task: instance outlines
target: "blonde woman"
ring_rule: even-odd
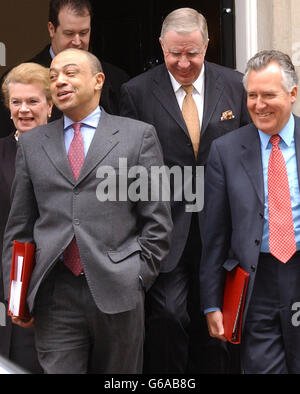
[[[15,127],[15,132],[7,137],[0,139],[0,249],[2,253],[3,235],[10,209],[10,193],[15,171],[15,158],[17,150],[17,141],[20,134],[28,131],[33,128],[47,123],[47,119],[51,116],[52,106],[49,84],[49,70],[46,68],[35,63],[23,63],[11,70],[7,75],[2,86],[2,92],[4,97],[5,103],[8,108]],[[6,327],[0,327],[0,354],[32,373],[43,373],[38,361],[34,345],[33,328],[22,328],[11,323],[11,319],[6,318]],[[0,303],[4,299],[3,295],[2,280],[2,269],[0,269]]]

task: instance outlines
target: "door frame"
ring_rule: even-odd
[[[241,72],[244,73],[247,61],[258,51],[258,35],[257,33],[258,29],[257,0],[235,0],[235,12],[236,16],[235,20],[236,42],[236,69]]]

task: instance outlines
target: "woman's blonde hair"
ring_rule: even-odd
[[[19,83],[26,84],[40,84],[43,90],[46,97],[48,103],[51,102],[50,84],[49,73],[49,69],[38,64],[28,62],[30,63],[22,63],[11,70],[6,76],[2,85],[2,90],[4,98],[5,105],[9,108],[9,100],[10,96],[9,89],[11,84]]]

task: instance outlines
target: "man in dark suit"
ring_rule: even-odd
[[[178,166],[192,167],[194,187],[195,183],[196,166],[205,166],[211,142],[216,138],[236,128],[248,123],[249,117],[246,106],[245,94],[242,84],[242,75],[236,71],[205,61],[205,55],[208,43],[208,32],[205,18],[195,10],[186,8],[176,10],[169,14],[163,23],[160,41],[164,55],[165,63],[125,83],[121,89],[121,114],[153,124],[156,128],[163,151],[165,164],[169,167]],[[187,371],[188,364],[190,319],[191,314],[199,315],[198,292],[198,270],[201,254],[200,225],[200,212],[186,212],[186,201],[176,201],[173,193],[171,206],[174,226],[171,248],[168,256],[163,262],[160,275],[147,297],[145,361],[145,372],[158,373],[183,373]],[[181,110],[186,97],[185,88],[194,85],[193,97],[197,108],[197,118],[194,124],[198,123],[202,132],[191,136]],[[204,372],[209,362],[208,357],[203,361],[204,369],[199,368],[200,360],[196,358],[192,372]],[[219,371],[219,351],[212,356],[214,366],[210,371]],[[195,334],[196,340],[191,346],[194,350],[202,340],[198,327]],[[206,327],[201,335],[206,347]],[[189,296],[193,301],[188,304]]]
[[[242,366],[245,373],[300,373],[300,333],[297,313],[300,297],[300,267],[299,262],[300,239],[299,222],[300,206],[299,175],[300,161],[300,119],[292,114],[292,106],[297,97],[298,81],[294,66],[288,56],[278,51],[262,51],[249,60],[244,81],[248,98],[247,104],[253,123],[237,130],[213,142],[206,169],[205,188],[205,217],[203,249],[200,271],[201,298],[206,315],[211,336],[224,340],[222,305],[224,279],[226,270],[231,270],[238,264],[250,274],[243,321],[242,342]]]
[[[42,367],[48,373],[141,373],[144,332],[144,291],[148,290],[158,275],[160,263],[168,252],[172,223],[170,210],[168,202],[123,199],[119,201],[101,191],[105,171],[114,172],[117,176],[124,172],[120,165],[120,158],[126,158],[128,169],[139,166],[149,173],[152,166],[162,166],[163,162],[161,150],[154,127],[148,124],[107,114],[99,105],[100,95],[104,80],[101,65],[97,58],[89,52],[76,49],[66,49],[53,59],[50,70],[51,91],[54,104],[65,114],[62,119],[29,131],[20,137],[16,161],[16,175],[13,187],[12,205],[4,238],[3,267],[4,288],[6,300],[8,296],[12,240],[36,243],[35,266],[32,274],[27,300],[33,318],[27,323],[13,317],[15,323],[24,326],[34,325],[36,345]],[[136,180],[125,173],[128,185]],[[124,179],[117,178],[115,186],[120,185]],[[114,188],[112,194],[118,191]]]
[[[49,9],[49,14],[48,29],[51,43],[45,47],[42,51],[27,62],[34,62],[49,67],[54,56],[66,48],[73,48],[89,50],[90,45],[92,8],[89,0],[50,0]],[[108,113],[118,115],[119,113],[119,104],[120,86],[130,78],[125,71],[109,63],[101,62],[106,77],[101,96],[101,100],[100,104]],[[8,135],[13,131],[13,123],[10,121],[8,112],[3,103],[0,103],[0,111],[1,137]],[[56,120],[61,117],[61,113],[55,106],[50,121]]]

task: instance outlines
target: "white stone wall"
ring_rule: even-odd
[[[276,49],[286,53],[291,57],[296,68],[300,80],[300,0],[257,0],[257,17],[258,39],[257,46],[258,50],[267,49]],[[300,93],[297,101],[294,106],[294,113],[300,116]]]

